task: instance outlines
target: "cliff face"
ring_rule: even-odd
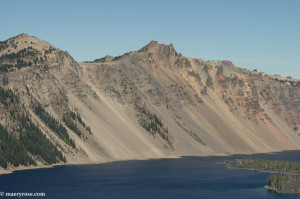
[[[163,45],[153,41],[139,51],[127,53],[118,57],[107,57],[88,63],[76,63],[68,53],[55,48],[48,43],[25,34],[23,34],[0,43],[0,87],[6,91],[12,90],[22,105],[19,112],[26,115],[47,139],[47,142],[52,143],[63,156],[67,163],[75,163],[98,162],[110,160],[163,157],[169,156],[222,153],[241,153],[266,152],[300,148],[300,139],[298,135],[300,100],[300,83],[296,80],[282,78],[238,68],[228,61],[209,61],[187,58],[176,52],[172,45]],[[27,132],[26,128],[17,129],[13,126],[19,122],[12,115],[15,110],[10,106],[5,106],[3,98],[0,104],[1,125],[11,135],[18,139]],[[47,162],[41,155],[28,150],[30,157],[42,166]],[[52,155],[57,162],[64,162],[59,156]],[[29,148],[28,143],[22,142],[25,148]],[[13,167],[7,157],[8,167]]]

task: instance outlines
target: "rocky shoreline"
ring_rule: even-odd
[[[279,160],[271,160],[259,159],[238,159],[231,161],[227,161],[223,163],[230,169],[242,169],[255,171],[273,174],[268,177],[268,182],[265,188],[269,190],[275,191],[276,193],[283,194],[300,194],[300,183],[299,170],[300,164],[299,162],[295,162]]]

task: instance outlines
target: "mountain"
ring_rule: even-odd
[[[21,168],[59,164],[71,164],[94,163],[117,160],[171,157],[187,155],[266,152],[300,149],[299,127],[300,123],[300,82],[294,79],[275,76],[239,68],[228,61],[207,61],[189,58],[177,53],[172,44],[166,45],[153,41],[138,51],[130,52],[121,56],[100,58],[92,62],[78,63],[67,53],[56,48],[44,41],[26,34],[22,34],[0,43],[0,164],[2,172]]]

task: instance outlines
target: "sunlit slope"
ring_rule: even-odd
[[[175,51],[172,45],[163,45],[153,41],[138,51],[130,52],[118,57],[105,57],[89,63],[77,63],[68,53],[55,48],[48,43],[35,37],[23,34],[1,43],[0,48],[1,87],[7,90],[11,90],[17,95],[24,106],[22,110],[58,150],[64,155],[67,163],[86,163],[125,159],[166,157],[182,155],[194,155],[224,153],[243,153],[266,152],[294,149],[299,149],[300,139],[298,135],[300,99],[300,83],[296,80],[278,77],[238,68],[228,61],[207,61],[185,57]],[[13,127],[15,122],[10,119],[12,109],[2,107],[0,124],[18,139],[19,133]],[[41,165],[46,164],[35,155],[31,154]],[[50,116],[54,118],[53,122],[48,123]]]

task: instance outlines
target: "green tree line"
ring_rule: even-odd
[[[172,141],[168,133],[168,128],[164,126],[160,119],[156,114],[149,111],[146,107],[147,106],[141,106],[137,104],[135,106],[135,110],[140,114],[142,115],[141,119],[139,121],[140,125],[147,131],[152,135],[154,136],[157,134],[159,134],[162,139],[165,140],[172,148]]]
[[[34,107],[34,111],[35,113],[44,123],[46,125],[55,133],[59,136],[59,138],[63,140],[64,142],[68,144],[74,148],[76,148],[74,140],[70,138],[67,132],[67,129],[56,119],[44,109],[41,105],[42,104],[38,104]]]
[[[65,162],[66,160],[61,153],[57,148],[40,130],[31,120],[25,110],[23,105],[21,105],[19,98],[12,90],[0,87],[0,107],[3,107],[4,114],[14,125],[8,130],[7,128],[0,124],[0,167],[6,168],[10,163],[14,166],[25,165],[25,166],[32,165],[36,165],[36,162],[33,157],[48,164],[56,163],[61,161]]]

